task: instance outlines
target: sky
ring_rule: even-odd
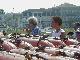
[[[4,9],[5,12],[8,13],[12,12],[17,13],[24,11],[28,9],[33,9],[46,8],[46,9],[49,8],[56,6],[58,6],[62,4],[67,3],[73,4],[79,6],[80,6],[80,0],[0,0],[0,9]],[[14,8],[14,9],[13,10],[13,8]]]

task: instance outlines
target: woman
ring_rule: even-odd
[[[28,30],[30,30],[32,35],[35,36],[36,35],[40,35],[40,31],[41,32],[39,27],[38,26],[38,21],[36,17],[29,17],[28,19],[29,25],[28,26]]]

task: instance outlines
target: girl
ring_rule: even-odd
[[[64,38],[64,35],[65,31],[61,28],[62,24],[62,19],[59,17],[52,17],[52,21],[51,26],[53,30],[52,33],[52,37],[57,38]]]

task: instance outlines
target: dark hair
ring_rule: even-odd
[[[57,17],[52,17],[52,19],[56,22],[60,24],[58,25],[62,25],[62,19],[61,18],[56,16]]]
[[[75,22],[73,26],[73,27],[76,31],[79,27],[80,29],[80,22]]]

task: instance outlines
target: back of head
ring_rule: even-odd
[[[38,19],[37,18],[33,16],[34,17],[30,17],[27,19],[29,24],[37,25],[38,23]]]

